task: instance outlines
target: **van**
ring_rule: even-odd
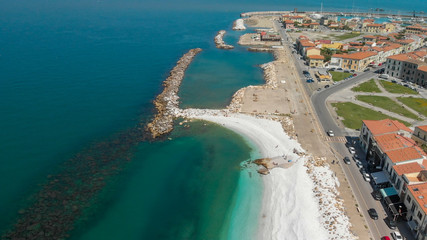
[[[384,79],[388,79],[389,77],[389,75],[387,74],[381,74],[379,77]]]

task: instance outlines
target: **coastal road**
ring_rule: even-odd
[[[348,87],[359,84],[359,83],[370,79],[376,76],[377,74],[370,72],[364,72],[355,77],[348,80],[342,80],[340,84],[332,85],[330,88],[324,89],[315,93],[311,96],[311,100],[319,120],[324,129],[324,132],[331,130],[335,133],[335,136],[345,136],[350,134],[340,127],[339,127],[329,111],[327,105],[327,98],[333,94],[342,90]]]

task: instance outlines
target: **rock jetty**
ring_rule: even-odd
[[[220,49],[233,49],[234,47],[234,46],[226,44],[225,43],[223,40],[223,36],[225,35],[226,31],[224,30],[220,30],[215,37],[214,40],[215,43],[217,48]]]
[[[163,82],[164,90],[158,95],[154,101],[154,105],[157,111],[157,113],[154,118],[151,122],[147,124],[146,130],[150,133],[153,139],[167,133],[171,132],[173,129],[173,121],[175,117],[179,111],[179,100],[178,91],[187,68],[197,54],[203,50],[199,48],[195,48],[190,50],[185,54],[181,57],[176,66],[172,69],[168,78]]]
[[[244,20],[242,19],[237,19],[233,24],[233,28],[231,29],[236,30],[246,30],[246,27],[244,25]]]

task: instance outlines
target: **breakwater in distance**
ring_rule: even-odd
[[[173,130],[173,121],[179,110],[179,99],[178,92],[186,70],[196,55],[202,51],[201,47],[190,50],[179,59],[176,66],[172,69],[169,76],[163,83],[164,89],[156,98],[153,102],[157,112],[155,116],[151,122],[147,124],[146,129],[151,135],[152,138],[154,139]]]
[[[226,32],[225,30],[220,30],[217,34],[214,39],[215,44],[218,49],[233,49],[234,47],[234,46],[226,44],[223,39],[224,36]]]

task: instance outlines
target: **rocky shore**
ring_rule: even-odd
[[[179,111],[179,99],[178,92],[186,70],[196,55],[203,50],[199,48],[195,48],[190,50],[185,54],[181,57],[176,66],[172,69],[168,78],[163,82],[164,90],[158,95],[154,101],[154,105],[157,111],[157,113],[152,121],[147,125],[146,129],[151,135],[153,139],[164,134],[171,132],[173,129],[173,121],[175,117]]]
[[[223,39],[224,36],[226,32],[225,30],[220,30],[215,37],[214,40],[215,43],[217,48],[220,49],[233,49],[234,47],[234,46],[226,44]]]
[[[233,28],[231,29],[236,30],[246,30],[246,27],[244,25],[244,20],[242,19],[237,19],[233,24]]]

